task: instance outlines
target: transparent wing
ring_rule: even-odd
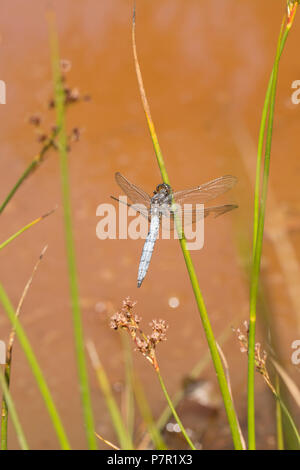
[[[133,205],[128,205],[132,208],[138,213],[140,214],[147,219],[148,219],[149,223],[151,221],[151,217],[149,209],[148,211],[144,204],[140,205],[141,204],[131,204]]]
[[[210,200],[224,193],[232,188],[237,182],[237,178],[233,176],[229,175],[225,175],[203,184],[197,187],[192,189],[174,192],[173,195],[176,203],[181,204],[189,202],[200,203],[205,203]]]
[[[144,204],[131,204],[124,201],[113,196],[111,196],[112,199],[119,202],[120,203],[134,209],[137,213],[141,214],[142,216],[146,218],[150,221],[151,220],[150,211],[146,208]]]
[[[182,219],[183,227],[191,225],[204,218],[212,214],[217,217],[226,213],[238,207],[237,205],[231,204],[224,204],[226,205],[215,206],[204,208],[204,210],[198,210],[194,208],[190,210],[185,209],[182,215]],[[175,229],[174,216],[170,211],[169,218],[167,215],[163,216],[162,225],[165,230],[173,231]]]
[[[141,204],[145,206],[149,209],[151,200],[150,196],[144,191],[140,188],[127,180],[121,173],[117,172],[115,176],[116,181],[123,191],[127,196],[133,204]]]

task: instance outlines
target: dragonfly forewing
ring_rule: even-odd
[[[232,188],[237,182],[237,178],[231,175],[225,175],[203,184],[197,187],[191,189],[173,192],[173,196],[176,203],[181,205],[188,202],[201,203],[205,203],[210,200],[215,198],[223,194]]]
[[[133,204],[140,204],[144,205],[147,209],[150,209],[151,198],[150,197],[145,191],[132,183],[120,173],[118,171],[115,175],[115,177],[116,181],[121,188]]]

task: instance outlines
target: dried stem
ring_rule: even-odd
[[[15,328],[13,327],[10,333],[7,346],[6,357],[6,362],[4,370],[4,375],[6,383],[7,389],[9,389],[11,372],[12,354],[13,347],[15,336]],[[8,405],[6,400],[3,395],[1,410],[1,449],[6,451],[7,447],[7,437],[8,415]],[[43,257],[47,249],[47,246],[45,246],[40,255],[39,259],[35,265],[31,275],[29,279],[26,284],[21,296],[19,303],[16,310],[16,318],[18,318],[20,314],[25,298],[28,292],[33,280],[34,276]]]

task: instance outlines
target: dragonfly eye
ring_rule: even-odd
[[[166,183],[162,183],[157,186],[155,192],[154,190],[154,194],[156,194],[160,192],[162,190],[168,191],[166,192],[169,193],[170,191],[170,186]]]

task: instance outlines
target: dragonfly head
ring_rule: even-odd
[[[166,183],[162,183],[157,186],[155,192],[154,190],[154,195],[158,194],[159,193],[166,195],[166,196],[170,194],[171,190],[171,187]]]

